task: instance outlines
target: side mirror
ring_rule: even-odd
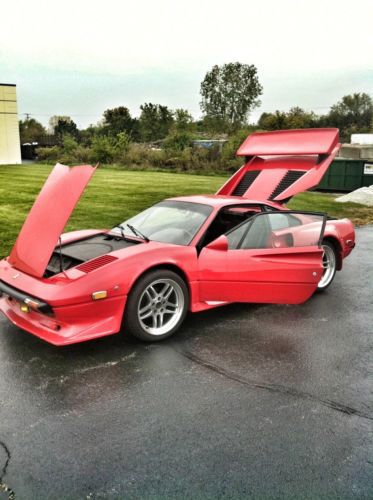
[[[210,249],[211,250],[228,251],[228,240],[226,236],[222,235],[207,245],[206,248]]]

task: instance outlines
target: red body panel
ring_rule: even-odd
[[[220,195],[229,195],[233,194],[248,172],[259,172],[259,174],[246,190],[242,196],[249,199],[279,201],[285,200],[299,193],[316,186],[321,180],[336,154],[338,149],[336,149],[333,153],[318,163],[318,156],[313,155],[309,156],[296,157],[290,156],[286,157],[255,157],[251,159],[237,171],[217,193]],[[301,172],[302,174],[299,178],[286,187],[277,195],[275,195],[277,188],[286,177],[289,171]]]
[[[119,332],[128,294],[137,280],[150,269],[163,266],[177,270],[184,278],[190,290],[190,311],[199,311],[229,302],[299,303],[307,300],[316,288],[322,271],[321,248],[314,246],[315,231],[320,231],[320,225],[307,224],[307,230],[295,227],[291,229],[295,244],[308,246],[285,248],[284,230],[275,231],[271,237],[272,248],[235,250],[204,248],[198,253],[197,244],[222,207],[241,204],[266,205],[285,212],[287,208],[276,201],[290,196],[316,180],[327,167],[337,147],[338,137],[334,131],[319,130],[312,133],[293,131],[285,133],[255,134],[256,138],[244,142],[238,153],[254,157],[223,186],[217,195],[181,197],[177,200],[210,205],[213,210],[190,244],[185,246],[155,242],[143,242],[111,252],[115,260],[90,272],[84,272],[75,267],[49,278],[42,277],[60,234],[85,185],[94,172],[93,168],[86,166],[65,170],[69,167],[56,166],[30,213],[9,258],[0,262],[0,280],[20,291],[45,302],[52,308],[52,314],[42,314],[35,311],[23,313],[17,300],[6,297],[0,298],[0,311],[18,326],[55,345],[65,345]],[[354,228],[349,220],[327,220],[324,236],[335,244],[339,255],[338,267],[342,268],[342,261],[352,250],[355,239]],[[270,189],[279,183],[288,169],[305,171],[301,178],[281,192],[273,201],[268,201]],[[232,195],[236,186],[254,164],[262,172],[242,196]],[[86,230],[61,235],[63,244],[88,237],[104,231]],[[98,301],[92,300],[92,292],[106,290],[108,298]],[[264,158],[255,155],[263,153],[287,156]],[[317,154],[329,155],[320,159]],[[55,218],[49,216],[55,210]]]
[[[48,279],[42,278],[38,279],[15,268],[6,260],[0,261],[0,279],[7,284],[48,303],[52,308],[54,314],[52,318],[36,312],[24,313],[20,310],[20,304],[7,298],[0,299],[0,309],[12,322],[45,340],[57,345],[65,345],[116,332],[120,330],[127,294],[140,275],[150,268],[161,265],[175,266],[183,272],[190,287],[192,303],[198,302],[198,289],[194,285],[198,277],[196,248],[189,246],[169,245],[151,241],[111,253],[119,258],[115,262],[87,274],[79,271],[74,268]],[[108,290],[108,298],[102,301],[92,301],[92,293],[100,290]],[[77,239],[80,232],[75,232]]]
[[[147,270],[164,265],[173,266],[183,273],[188,283],[191,295],[190,310],[194,312],[211,308],[225,302],[244,301],[283,303],[296,303],[304,301],[314,292],[318,277],[311,281],[288,286],[283,284],[291,277],[297,277],[303,282],[305,270],[304,261],[298,268],[293,258],[290,262],[288,252],[282,248],[284,255],[283,269],[277,276],[278,281],[281,276],[284,281],[281,286],[273,282],[273,261],[252,255],[252,260],[255,264],[252,269],[246,268],[247,283],[241,279],[243,266],[248,260],[237,255],[236,266],[231,267],[229,280],[219,259],[224,258],[224,253],[204,249],[198,258],[195,246],[180,246],[151,242],[113,252],[119,259],[111,264],[87,274],[71,269],[50,279],[37,279],[16,269],[6,261],[0,261],[0,276],[1,280],[49,303],[53,308],[55,314],[53,318],[34,312],[22,313],[19,304],[4,298],[0,299],[0,310],[16,325],[55,345],[65,345],[119,332],[128,293],[137,279]],[[341,261],[353,249],[345,244],[343,237],[347,240],[354,237],[352,224],[347,220],[327,221],[325,235],[341,244]],[[319,272],[322,260],[304,250],[304,256],[310,259],[305,266],[311,271]],[[102,289],[109,290],[109,299],[100,302],[92,301],[91,293]],[[229,201],[216,197],[215,202],[215,209],[210,218],[214,218],[216,212]],[[88,236],[86,231],[64,234],[66,240],[72,241],[72,233],[76,239]],[[237,204],[237,200],[231,200],[231,204]],[[113,289],[119,285],[119,290]]]
[[[20,232],[9,258],[9,262],[18,269],[36,277],[42,277],[51,255],[64,228],[76,204],[94,172],[95,168],[88,165],[71,168],[57,163],[52,171],[37,198]]]
[[[289,155],[287,156],[302,155],[331,154],[338,145],[339,139],[339,130],[336,128],[320,128],[316,129],[283,130],[268,132],[257,132],[250,135],[248,137],[240,147],[237,152],[237,156]]]
[[[224,301],[280,303],[302,303],[313,294],[322,275],[322,250],[317,247],[307,247],[305,248],[257,249],[229,250],[225,252],[213,250],[206,248],[202,250],[200,258],[200,299],[204,301],[212,301],[217,300]]]
[[[81,304],[54,309],[54,315],[52,319],[35,311],[27,313],[22,312],[18,303],[5,298],[0,298],[0,310],[17,326],[52,344],[60,346],[84,341],[112,334],[118,332],[120,328],[122,315],[127,297],[119,297],[102,302]]]
[[[239,196],[259,200],[283,201],[299,193],[318,185],[335,156],[339,148],[338,137],[338,129],[312,129],[304,130],[281,131],[251,134],[239,149],[237,155],[247,157],[247,163],[231,177],[216,194],[231,195],[239,192]],[[250,173],[254,175],[246,182]]]

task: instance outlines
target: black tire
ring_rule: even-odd
[[[328,254],[328,261],[332,261],[333,265],[328,270],[324,270],[323,275],[321,279],[317,288],[317,292],[321,293],[325,291],[329,287],[333,281],[335,276],[337,264],[337,252],[335,247],[333,243],[327,240],[322,241],[322,245],[325,251],[323,258],[323,265],[326,263],[325,254]],[[325,276],[328,271],[328,276],[325,282]]]
[[[175,333],[183,322],[187,313],[189,305],[189,290],[184,280],[176,273],[167,269],[156,269],[145,274],[137,281],[130,292],[125,309],[123,321],[123,325],[124,331],[129,333],[141,340],[149,342],[153,342],[160,341],[169,337]],[[174,290],[166,298],[162,296],[162,291],[167,285]],[[150,290],[157,292],[156,296],[151,296]],[[141,314],[146,315],[149,313],[148,317],[140,318]],[[171,305],[169,299],[173,301],[176,305]],[[146,310],[142,314],[141,310]]]

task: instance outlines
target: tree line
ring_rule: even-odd
[[[49,121],[49,131],[39,122],[32,117],[19,122],[22,143],[37,142],[49,132],[54,135],[60,148],[70,150],[79,148],[87,154],[87,149],[95,150],[94,157],[103,162],[109,162],[129,151],[133,144],[146,144],[159,145],[172,155],[179,154],[191,146],[193,139],[227,137],[228,141],[228,150],[253,130],[274,130],[317,127],[339,127],[342,141],[347,142],[352,133],[364,133],[373,131],[373,100],[367,93],[356,93],[344,96],[330,108],[328,113],[321,115],[295,106],[288,111],[263,112],[256,124],[249,124],[250,113],[261,104],[260,97],[263,93],[256,66],[235,62],[213,67],[205,76],[200,86],[202,119],[195,120],[188,110],[182,108],[173,110],[163,104],[145,103],[140,106],[140,115],[136,117],[132,116],[128,108],[121,106],[104,111],[102,119],[99,123],[80,130],[70,116],[53,116]]]

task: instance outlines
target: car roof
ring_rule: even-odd
[[[249,204],[264,205],[268,205],[279,208],[283,208],[278,203],[274,203],[266,200],[267,201],[252,200],[236,196],[216,195],[212,195],[207,194],[203,195],[193,195],[177,197],[168,198],[168,200],[189,202],[203,204],[219,208],[229,205]]]

